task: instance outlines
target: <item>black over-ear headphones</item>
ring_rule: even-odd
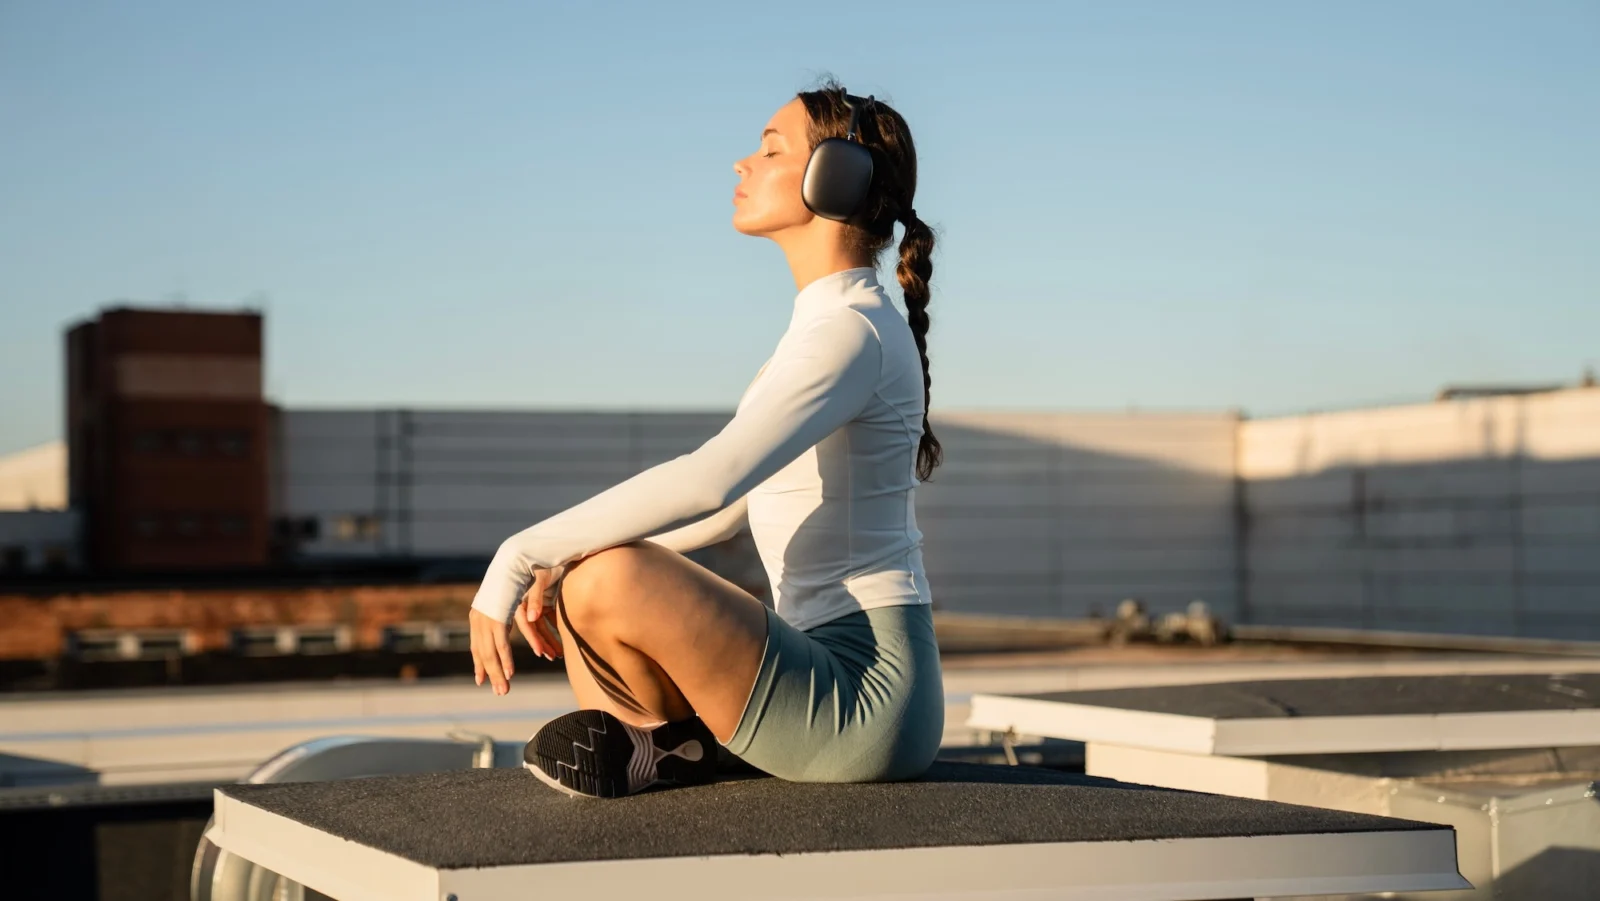
[[[876,99],[869,95],[862,104],[857,104],[846,92],[844,102],[851,112],[847,135],[843,138],[827,138],[820,142],[811,153],[803,178],[802,195],[805,204],[814,214],[830,220],[845,221],[857,211],[868,195],[874,169],[873,154],[860,140],[858,129],[862,105],[871,111]]]

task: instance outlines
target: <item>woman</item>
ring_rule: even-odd
[[[737,162],[733,225],[741,233],[769,238],[783,250],[798,288],[788,329],[739,402],[733,421],[696,451],[663,463],[509,538],[495,555],[469,612],[476,680],[504,695],[512,672],[508,619],[543,657],[563,656],[581,709],[551,721],[528,743],[524,760],[541,780],[571,794],[615,798],[658,784],[697,784],[715,779],[715,742],[769,774],[795,781],[877,781],[916,778],[933,762],[943,730],[942,682],[913,503],[914,488],[940,463],[940,445],[926,424],[929,380],[925,342],[933,233],[915,214],[916,160],[911,134],[898,112],[832,84],[799,94],[768,121],[757,152]],[[864,199],[842,222],[815,214],[801,188],[812,151],[823,139],[845,137],[854,109],[860,115],[856,140],[871,150],[872,174]],[[773,608],[682,555],[735,535],[748,523],[773,587]],[[902,319],[877,281],[875,267],[898,222],[904,226],[896,272],[909,313]]]

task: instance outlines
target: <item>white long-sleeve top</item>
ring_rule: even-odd
[[[909,326],[889,300],[871,268],[854,268],[818,278],[797,293],[790,323],[772,355],[745,392],[730,423],[698,449],[658,465],[510,537],[498,548],[471,607],[500,621],[509,621],[538,568],[555,568],[613,546],[648,537],[681,552],[723,540],[748,524],[772,586],[775,612],[799,629],[807,629],[860,609],[931,602],[914,510],[915,460],[924,414],[923,370]]]

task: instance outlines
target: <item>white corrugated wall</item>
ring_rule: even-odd
[[[1600,389],[1579,389],[1517,397],[1499,397],[1248,422],[1240,430],[1240,470],[1247,496],[1247,616],[1252,622],[1568,638],[1600,638]]]
[[[1108,613],[1122,597],[1141,596],[1155,608],[1174,609],[1199,596],[1229,614],[1236,595],[1233,466],[1236,418],[1230,414],[1077,415],[1038,413],[943,413],[933,423],[945,447],[946,463],[919,492],[917,508],[935,600],[944,609],[1007,614],[1084,615],[1092,606]],[[277,496],[280,516],[316,518],[319,534],[300,548],[305,555],[487,555],[509,534],[616,484],[642,469],[694,449],[724,426],[731,414],[291,410],[281,414]],[[341,518],[375,517],[374,537],[341,535]]]
[[[1078,617],[1095,608],[1109,615],[1120,598],[1140,597],[1155,609],[1176,609],[1199,597],[1225,615],[1232,615],[1237,594],[1233,472],[1237,418],[1231,414],[941,413],[932,424],[945,449],[945,464],[918,492],[917,513],[925,538],[925,563],[939,605],[948,610]]]
[[[1600,389],[1580,390],[1242,422],[1230,414],[937,413],[933,426],[945,445],[946,463],[919,492],[917,507],[935,599],[945,609],[987,613],[1080,616],[1132,595],[1163,611],[1202,597],[1223,615],[1247,622],[1600,639]],[[649,466],[693,449],[725,424],[728,413],[289,411],[283,414],[277,491],[280,512],[321,521],[319,537],[303,546],[303,554],[486,555],[511,533],[598,492]],[[374,516],[375,537],[340,537],[337,519]]]

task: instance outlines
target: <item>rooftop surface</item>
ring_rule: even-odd
[[[940,763],[915,783],[823,785],[754,778],[646,793],[610,801],[575,799],[554,791],[519,769],[472,770],[330,782],[224,786],[221,794],[316,829],[421,864],[442,869],[582,861],[739,854],[772,854],[927,847],[1436,830],[1431,824],[1329,810],[1147,787],[1032,768]]]

